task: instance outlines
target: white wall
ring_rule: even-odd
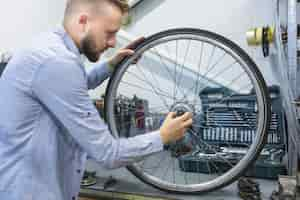
[[[214,31],[227,37],[235,42],[248,52],[259,66],[269,84],[276,82],[271,74],[271,68],[269,64],[269,60],[263,57],[260,48],[248,47],[245,40],[245,32],[252,27],[273,24],[273,13],[275,5],[275,0],[208,0],[191,0],[187,1],[177,0],[145,0],[133,10],[133,19],[137,20],[126,30],[133,35],[138,36],[143,35],[147,36],[156,32],[175,27],[195,27]],[[0,52],[7,51],[13,52],[16,49],[27,45],[33,37],[42,31],[50,29],[61,22],[65,5],[65,0],[31,0],[23,1],[11,0],[1,4],[0,21],[1,25],[0,38]]]
[[[3,1],[1,5],[0,18],[0,52],[9,51],[13,52],[15,49],[23,47],[28,44],[33,37],[43,31],[49,30],[50,29],[61,22],[65,5],[65,0],[28,0],[24,1],[16,0],[12,0],[8,1]]]
[[[145,0],[133,10],[132,15],[134,23],[131,26],[127,27],[127,31],[137,36],[143,35],[148,36],[159,31],[171,28],[186,27],[192,27],[210,30],[218,33],[232,40],[248,52],[258,65],[269,85],[276,82],[271,74],[271,69],[268,58],[263,58],[261,48],[248,47],[245,37],[245,33],[249,28],[254,27],[274,24],[274,16],[275,0],[220,0],[190,0],[186,1],[178,0],[165,0],[155,1]],[[149,7],[153,7],[153,3],[157,7],[149,12]]]

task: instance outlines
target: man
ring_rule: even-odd
[[[116,45],[116,34],[120,27],[123,14],[127,12],[128,6],[125,0],[69,0],[66,8],[63,26],[36,39],[31,47],[15,53],[4,71],[0,80],[0,90],[2,94],[0,100],[1,113],[0,122],[0,199],[7,200],[75,200],[80,188],[80,183],[87,155],[93,158],[107,168],[114,168],[124,166],[163,149],[163,145],[183,137],[185,131],[192,123],[191,114],[187,113],[177,118],[173,112],[168,115],[160,130],[143,135],[128,139],[115,139],[111,136],[107,127],[101,119],[88,94],[88,90],[96,87],[110,75],[116,63],[126,56],[134,52],[129,49],[122,49],[111,59],[101,64],[97,63],[91,72],[86,73],[80,58],[83,53],[91,62],[96,62],[103,51]]]

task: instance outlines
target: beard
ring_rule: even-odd
[[[92,36],[88,34],[81,40],[80,45],[80,52],[85,55],[90,62],[97,62],[99,60],[100,54],[97,50],[96,47],[95,42],[92,37]]]

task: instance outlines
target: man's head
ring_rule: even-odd
[[[64,21],[64,26],[66,30],[70,35],[75,42],[81,53],[85,55],[91,62],[96,62],[99,58],[102,53],[107,49],[115,46],[116,42],[116,33],[120,28],[122,20],[123,15],[128,12],[128,5],[127,0],[68,0],[65,12]]]

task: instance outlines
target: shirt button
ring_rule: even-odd
[[[91,113],[89,112],[87,112],[86,117],[90,117]]]
[[[78,171],[76,172],[80,174],[81,172],[81,170],[80,169],[75,170]]]

